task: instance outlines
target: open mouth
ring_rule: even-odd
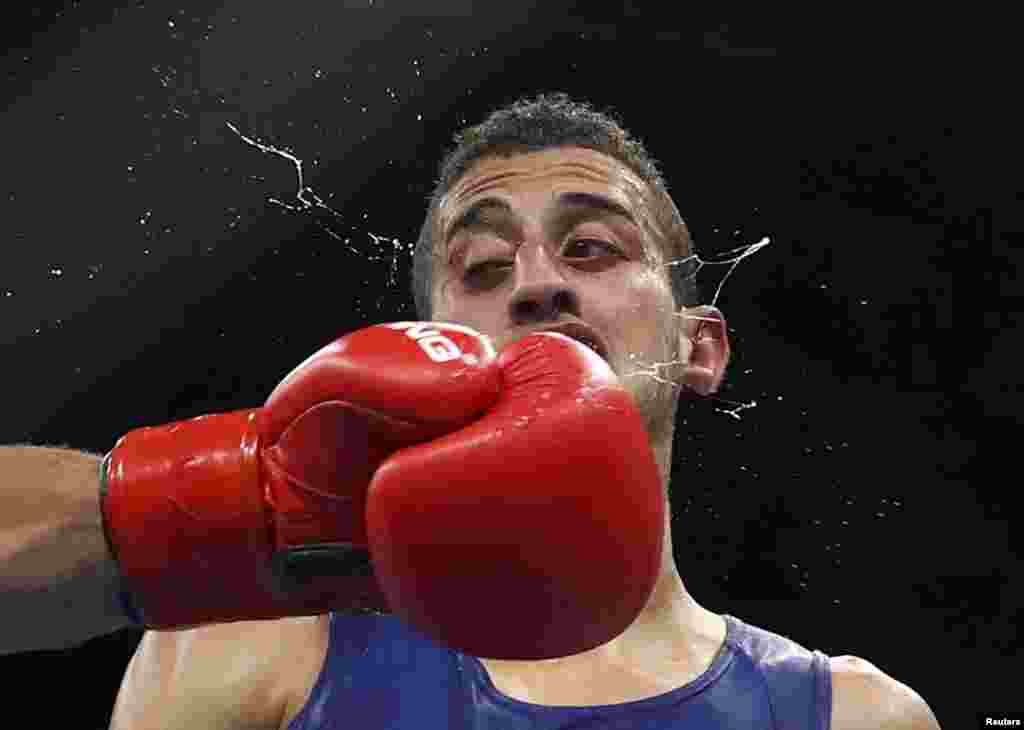
[[[600,356],[603,358],[605,357],[603,353],[600,345],[589,338],[585,337],[572,337],[577,341],[587,346]]]
[[[593,335],[584,327],[573,324],[570,324],[552,328],[546,331],[556,332],[569,337],[585,345],[592,350],[602,358],[607,361],[608,357],[607,351],[603,344],[597,337]]]
[[[559,325],[532,330],[520,336],[542,332],[551,332],[561,334],[585,345],[610,365],[609,351],[598,334],[585,325],[574,322],[566,322]]]

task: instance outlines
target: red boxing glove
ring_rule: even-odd
[[[473,656],[499,659],[536,660],[572,655],[600,646],[622,633],[637,617],[652,593],[660,570],[664,536],[665,502],[660,476],[642,417],[606,362],[588,348],[561,334],[545,333],[527,336],[503,350],[498,359],[503,379],[500,398],[483,417],[455,433],[398,451],[383,462],[368,489],[367,533],[374,570],[393,612],[426,635]]]
[[[370,327],[345,336],[312,355],[279,383],[262,408],[196,418],[125,434],[102,463],[101,506],[107,540],[121,573],[126,612],[146,628],[167,629],[210,623],[326,613],[384,610],[388,607],[369,568],[364,518],[366,489],[377,466],[397,449],[455,431],[478,417],[497,399],[500,380],[493,347],[475,331],[458,325],[403,322]]]

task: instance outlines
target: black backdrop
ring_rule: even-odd
[[[0,321],[4,380],[0,443],[64,444],[99,453],[132,428],[258,404],[296,363],[337,336],[372,323],[415,318],[406,275],[438,160],[454,131],[519,96],[558,90],[616,112],[662,163],[673,194],[706,261],[769,236],[772,244],[737,265],[715,301],[728,319],[735,358],[721,394],[680,411],[673,470],[675,551],[683,577],[696,600],[829,653],[861,655],[924,695],[946,729],[973,725],[974,711],[1023,707],[1012,683],[1020,643],[1009,512],[1018,470],[990,466],[1012,446],[1020,395],[1014,379],[1015,275],[1005,250],[1013,191],[999,185],[1012,140],[998,101],[1007,94],[996,21],[807,16],[663,14],[626,1],[596,12],[583,3],[435,3],[427,16],[412,1],[249,3],[44,3],[8,12],[5,90]],[[56,716],[82,727],[105,727],[123,671],[141,633],[130,630],[68,650],[2,658],[9,712],[48,725]],[[304,160],[305,181],[333,210],[290,211],[270,199],[298,207],[295,165],[246,142],[226,125]],[[699,272],[705,302],[711,302],[728,267],[708,265]],[[953,305],[953,272],[978,274]]]

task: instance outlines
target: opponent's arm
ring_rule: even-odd
[[[307,359],[281,382],[261,408],[206,415],[129,432],[102,459],[68,450],[27,446],[5,447],[0,456],[0,605],[3,609],[0,654],[69,647],[92,637],[132,625],[153,629],[177,629],[201,624],[386,609],[367,557],[363,511],[366,486],[380,461],[396,449],[460,429],[495,401],[499,385],[493,350],[475,331],[453,325],[435,326],[408,322],[373,326],[340,338]]]
[[[117,572],[104,539],[99,508],[99,456],[61,448],[26,446],[0,446],[0,604],[4,621],[0,621],[0,654],[67,648],[97,636],[110,633],[130,625],[117,600]]]

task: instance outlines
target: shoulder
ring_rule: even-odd
[[[330,614],[323,614],[318,616],[305,618],[293,629],[296,639],[301,642],[301,649],[297,655],[286,657],[278,667],[291,667],[295,671],[282,671],[283,686],[280,691],[284,701],[283,717],[280,727],[287,728],[293,719],[306,704],[323,668],[330,641]]]
[[[934,715],[922,697],[908,686],[894,679],[868,661],[854,656],[844,655],[829,658],[832,677],[832,730],[941,730]]]
[[[278,676],[284,666],[293,673],[299,664],[298,659],[313,658],[322,644],[319,640],[325,633],[324,616],[311,616],[208,624],[175,631],[146,631],[139,650],[160,646],[173,650],[176,661],[198,660],[205,664],[215,658],[222,664],[232,666],[235,676],[253,680]]]
[[[110,727],[120,729],[154,727],[172,728],[241,727],[277,728],[287,707],[318,675],[325,635],[320,616],[260,621],[244,621],[205,625],[179,630],[145,632],[127,668],[116,700]]]

